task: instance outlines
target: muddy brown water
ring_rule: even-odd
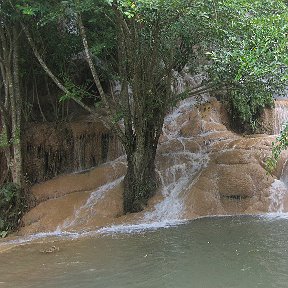
[[[68,288],[121,287],[125,288],[134,287],[174,287],[219,288],[288,287],[288,216],[277,217],[267,216],[263,217],[247,216],[205,218],[196,220],[177,226],[153,230],[149,229],[124,230],[113,233],[113,228],[108,234],[96,235],[79,239],[54,240],[45,239],[15,247],[0,254],[0,287],[11,288],[41,287],[46,288],[55,287]]]

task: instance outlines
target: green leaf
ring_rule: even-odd
[[[0,233],[0,237],[3,238],[4,238],[8,235],[8,231],[1,231]]]

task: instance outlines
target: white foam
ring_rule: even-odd
[[[260,214],[261,218],[264,218],[270,220],[286,219],[288,219],[288,213],[280,213],[274,212],[276,213],[269,213],[261,215]]]
[[[0,247],[11,245],[19,245],[28,243],[48,238],[59,238],[72,239],[78,238],[82,235],[84,235],[84,233],[69,232],[61,231],[57,230],[53,232],[38,233],[31,235],[15,239],[0,243]]]
[[[143,232],[147,231],[156,230],[163,228],[167,228],[172,227],[183,224],[184,224],[188,221],[182,220],[175,220],[173,221],[160,221],[148,223],[142,223],[131,225],[115,225],[108,227],[101,228],[101,229],[97,231],[97,233],[102,234],[107,234],[122,233],[127,234]]]
[[[192,110],[195,105],[198,104],[203,103],[207,101],[207,97],[203,97],[200,99],[196,99],[195,97],[191,97],[184,100],[180,101],[179,105],[171,111],[171,113],[166,116],[164,120],[163,133],[170,141],[179,137],[179,134],[180,126],[184,124],[179,121],[180,118],[183,114],[188,113]]]
[[[46,243],[49,238],[54,241],[58,238],[62,240],[74,239],[72,240],[90,237],[95,237],[104,235],[125,234],[131,234],[140,233],[148,231],[153,231],[164,228],[168,228],[173,227],[187,223],[187,220],[175,220],[173,221],[167,221],[157,222],[121,225],[115,225],[104,227],[100,229],[92,231],[69,232],[61,231],[57,230],[53,232],[39,233],[15,239],[0,243],[0,247],[3,247],[11,245],[22,245],[32,243],[42,243],[44,239]]]

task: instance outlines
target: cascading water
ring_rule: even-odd
[[[283,125],[288,122],[288,101],[282,100],[283,101],[277,100],[279,101],[275,101],[275,109],[274,116],[275,114],[274,127],[274,134],[279,135],[283,128]]]
[[[169,155],[174,163],[166,169],[158,172],[160,176],[162,187],[161,192],[164,199],[156,205],[154,211],[145,213],[144,220],[146,222],[153,220],[162,222],[181,219],[184,208],[184,199],[185,191],[189,186],[193,184],[198,175],[208,162],[208,156],[203,153],[192,153],[183,151],[172,155]],[[183,159],[185,156],[185,163],[183,163]]]
[[[194,153],[186,150],[185,144],[186,140],[190,140],[192,139],[179,136],[180,127],[185,123],[185,118],[181,119],[185,114],[192,110],[197,102],[192,97],[181,102],[177,109],[167,116],[164,123],[163,134],[167,139],[163,144],[169,147],[169,145],[173,146],[173,142],[176,138],[182,145],[182,150],[176,152],[172,150],[170,154],[169,152],[160,155],[161,159],[157,164],[158,172],[161,182],[161,193],[163,197],[162,201],[156,205],[153,211],[146,212],[143,221],[147,222],[152,220],[161,222],[177,220],[181,219],[184,208],[185,191],[192,185],[201,171],[209,161],[208,154],[200,149],[200,152]]]
[[[279,180],[275,180],[271,186],[270,190],[270,194],[269,201],[270,199],[269,212],[272,213],[283,213],[284,207],[284,202],[283,202],[285,195],[287,191],[287,188],[283,181]]]
[[[284,164],[284,169],[282,170],[282,174],[279,180],[275,180],[271,186],[270,191],[270,200],[269,211],[272,213],[283,213],[284,207],[284,201],[288,186],[288,172]],[[288,123],[288,100],[275,100],[274,121],[274,134],[279,135],[283,129],[283,126]]]
[[[158,146],[165,145],[170,151],[163,153],[159,152],[157,157],[156,164],[158,174],[161,181],[161,185],[160,189],[163,199],[160,203],[156,204],[153,211],[147,211],[144,215],[143,219],[138,221],[138,223],[167,222],[176,221],[182,218],[182,214],[184,210],[184,196],[185,192],[192,184],[208,161],[208,154],[200,149],[195,154],[185,149],[185,141],[189,138],[181,137],[179,132],[180,128],[186,121],[184,115],[190,112],[195,105],[205,101],[207,97],[203,94],[202,100],[191,98],[182,101],[170,114],[165,117],[163,131],[163,137],[167,139]],[[123,176],[112,182],[105,184],[92,193],[84,205],[75,211],[73,216],[65,221],[58,229],[64,230],[76,227],[88,221],[93,216],[97,215],[95,208],[98,202],[104,197],[105,193],[121,183]],[[203,79],[203,76],[193,77],[186,73],[178,74],[175,72],[175,78],[174,89],[177,94],[181,93],[189,86],[198,86]],[[175,140],[182,144],[182,149],[175,151],[172,146]],[[119,85],[115,85],[114,89],[117,93],[119,89]]]
[[[274,213],[283,213],[284,211],[284,203],[286,199],[287,195],[288,183],[288,169],[287,160],[282,170],[281,176],[279,180],[276,179],[272,184],[270,190],[270,199],[269,212]]]
[[[61,231],[68,229],[71,227],[82,225],[88,222],[91,218],[96,216],[98,212],[93,209],[93,208],[99,200],[101,200],[104,196],[106,192],[116,187],[122,182],[124,177],[119,177],[119,178],[113,181],[103,185],[93,192],[92,192],[84,205],[74,212],[74,214],[71,219],[68,219],[60,226],[57,229]]]

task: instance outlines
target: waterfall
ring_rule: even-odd
[[[269,212],[274,213],[283,213],[284,211],[284,206],[285,202],[287,199],[288,179],[288,163],[287,160],[283,167],[281,175],[281,176],[279,180],[276,179],[272,184],[270,190],[270,198],[269,196],[270,203],[269,208]]]
[[[109,182],[101,186],[97,189],[91,193],[85,204],[75,211],[74,214],[71,219],[66,219],[62,225],[58,227],[58,229],[62,230],[87,223],[89,220],[97,214],[97,213],[98,212],[93,209],[99,200],[103,199],[104,196],[106,192],[116,187],[123,181],[124,177],[122,176],[111,182]]]
[[[287,191],[287,188],[284,182],[280,180],[275,180],[272,184],[270,190],[270,194],[269,198],[270,202],[269,207],[269,212],[272,213],[283,213],[284,207],[284,198]]]
[[[283,125],[288,122],[288,101],[282,100],[278,100],[276,101],[275,102],[275,109],[274,116],[275,114],[274,125],[274,134],[279,135],[283,128]]]
[[[139,225],[145,223],[149,226],[158,223],[169,223],[182,219],[185,205],[185,193],[196,180],[198,176],[209,161],[209,156],[207,152],[199,147],[198,151],[192,152],[185,148],[185,142],[193,139],[180,136],[181,125],[185,124],[187,120],[186,116],[191,109],[200,102],[192,98],[181,101],[178,107],[165,117],[163,132],[163,136],[167,140],[164,140],[160,143],[156,159],[156,170],[159,176],[160,182],[160,187],[157,195],[161,197],[161,200],[153,206],[148,207],[148,211],[144,212],[141,218],[136,221]],[[103,209],[103,199],[109,194],[109,199],[111,199],[111,191],[120,186],[124,177],[120,176],[114,180],[99,187],[94,191],[90,195],[80,208],[76,209],[71,217],[65,220],[63,224],[58,227],[58,230],[72,231],[76,230],[80,227],[85,229],[90,226],[93,219],[99,213],[98,209]],[[109,205],[108,209],[112,209]]]
[[[24,226],[22,230],[24,235],[35,233],[36,237],[64,235],[71,235],[76,237],[93,233],[110,233],[116,231],[131,231],[164,227],[189,219],[211,215],[260,214],[267,212],[274,213],[285,213],[288,209],[288,165],[284,165],[281,178],[273,181],[273,177],[267,177],[265,170],[259,162],[263,163],[267,154],[270,150],[271,136],[264,135],[245,137],[236,134],[226,128],[226,114],[221,110],[223,106],[214,98],[209,98],[202,94],[201,98],[190,98],[183,100],[165,117],[156,157],[156,170],[160,184],[155,196],[150,199],[146,208],[142,212],[123,215],[123,180],[126,169],[125,156],[95,168],[88,172],[64,176],[58,181],[44,184],[33,192],[42,202],[28,213],[23,221]],[[278,127],[288,119],[286,108],[288,101],[276,101],[275,116],[275,132],[277,122]],[[180,93],[188,78],[184,80],[178,75],[175,89]],[[119,87],[116,82],[114,89],[115,98]],[[81,140],[79,142],[76,149],[83,149]]]
[[[287,192],[288,184],[288,173],[287,166],[285,163],[280,179],[273,182],[270,189],[270,194],[269,198],[270,202],[269,208],[269,212],[274,213],[283,213],[284,209],[284,205],[285,197]],[[283,127],[288,121],[288,100],[275,100],[274,121],[274,134],[279,135],[283,129]]]
[[[209,161],[209,157],[205,150],[201,150],[199,146],[199,151],[194,153],[185,148],[185,142],[192,139],[179,136],[181,127],[185,123],[186,119],[183,115],[187,115],[197,103],[193,97],[182,101],[179,106],[166,117],[164,122],[163,133],[167,140],[162,145],[171,148],[169,149],[165,149],[165,152],[161,154],[161,145],[159,151],[160,149],[159,161],[157,161],[157,170],[161,183],[161,194],[163,199],[160,203],[156,204],[153,211],[146,212],[143,220],[146,222],[153,221],[157,221],[161,222],[177,220],[181,219],[184,208],[185,191],[194,183],[201,171]],[[175,151],[175,140],[178,141],[180,149]]]
[[[160,177],[162,186],[161,193],[163,197],[162,201],[156,205],[153,211],[146,212],[143,220],[146,222],[153,221],[157,221],[161,222],[181,219],[184,208],[185,192],[195,181],[201,170],[207,164],[209,159],[208,156],[203,153],[194,153],[183,151],[183,152],[171,154],[170,156],[173,164],[166,169],[158,170]],[[186,159],[184,163],[182,162],[184,157]]]

